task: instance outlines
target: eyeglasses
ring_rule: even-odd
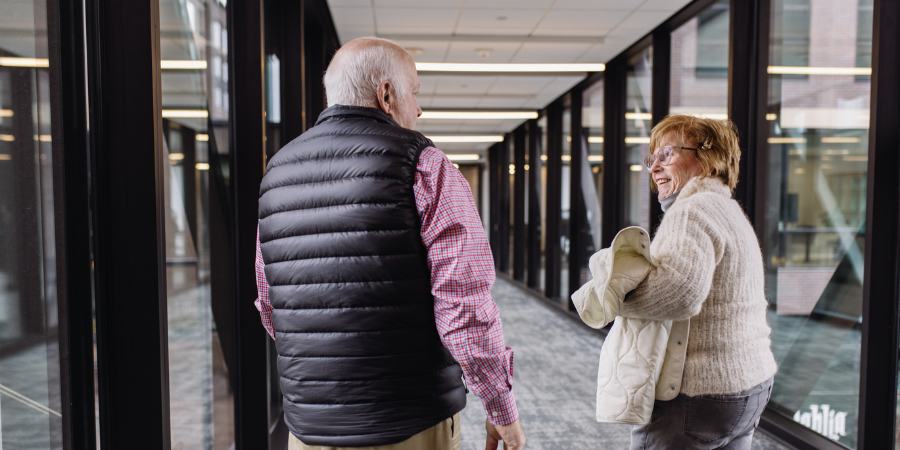
[[[697,151],[697,148],[692,148],[676,146],[665,146],[658,149],[655,153],[645,156],[644,161],[645,166],[649,169],[651,169],[655,161],[658,161],[661,166],[665,166],[669,165],[672,159],[672,155],[675,153],[675,149]]]

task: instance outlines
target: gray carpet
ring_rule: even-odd
[[[507,345],[514,349],[514,390],[529,450],[548,449],[576,450],[581,449],[628,449],[630,442],[630,425],[598,424],[594,419],[597,366],[603,340],[600,336],[560,315],[538,298],[502,279],[498,279],[492,292],[500,310]],[[480,450],[484,448],[485,436],[484,426],[485,416],[480,400],[470,392],[467,406],[462,415],[462,450]],[[758,430],[752,446],[753,450],[778,450],[786,448]]]

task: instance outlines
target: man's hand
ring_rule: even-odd
[[[526,440],[522,426],[518,420],[506,426],[494,425],[486,420],[485,426],[487,433],[487,438],[485,450],[498,450],[498,441],[502,440],[504,443],[503,450],[519,450],[524,449]]]

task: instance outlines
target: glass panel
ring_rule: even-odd
[[[674,31],[671,36],[672,50],[670,104],[670,113],[700,115],[708,118],[727,119],[728,84],[729,0],[724,0],[712,6]]]
[[[639,226],[649,230],[650,200],[650,179],[644,172],[645,168],[642,162],[643,157],[649,153],[650,132],[652,127],[651,105],[652,91],[652,77],[651,73],[652,48],[649,48],[629,61],[627,74],[626,127],[625,147],[626,151],[626,159],[623,191],[625,195],[625,226]]]
[[[569,269],[570,233],[571,183],[571,118],[571,98],[567,95],[565,99],[562,113],[561,174],[561,194],[560,239],[560,291],[559,295],[568,305],[570,296],[569,287]]]
[[[161,57],[163,61],[188,61],[191,68],[167,69],[173,63],[164,63],[161,77],[165,168],[161,176],[165,191],[166,267],[168,305],[168,343],[172,448],[227,449],[234,445],[234,399],[224,352],[217,328],[215,315],[211,273],[220,263],[212,264],[210,222],[225,219],[212,216],[211,203],[223,201],[215,195],[224,194],[228,168],[218,162],[228,159],[219,153],[229,149],[227,140],[229,115],[227,42],[229,32],[225,3],[214,0],[160,0]]]
[[[515,264],[514,260],[515,236],[516,219],[515,212],[515,179],[516,175],[515,158],[515,140],[512,138],[513,134],[507,134],[508,156],[509,156],[507,164],[509,175],[509,212],[509,252],[508,259],[509,263],[507,272],[512,274]]]
[[[583,260],[579,262],[581,285],[587,282],[591,277],[588,265],[590,256],[601,248],[601,206],[603,179],[603,152],[604,92],[603,79],[584,91],[583,96],[582,125],[583,129],[582,144],[587,150],[586,155],[586,161],[582,161],[581,186],[585,206],[587,223],[581,225],[586,234],[582,242],[586,245],[586,249]]]
[[[541,221],[539,225],[540,231],[540,265],[539,288],[542,293],[545,293],[546,277],[546,219],[547,177],[547,120],[546,113],[539,118],[537,122],[540,135],[540,159],[538,170],[540,190],[540,213]]]
[[[770,68],[767,119],[769,138],[762,150],[769,161],[760,171],[766,194],[762,228],[759,232],[765,257],[773,350],[780,367],[769,407],[828,437],[852,448],[857,444],[860,360],[860,330],[866,232],[865,223],[870,85],[868,76],[828,74],[828,68],[853,68],[861,59],[857,57],[861,42],[871,42],[871,35],[860,36],[869,26],[856,27],[862,20],[871,21],[871,14],[859,15],[836,0],[815,1],[787,0],[773,2],[770,58],[773,67],[792,66],[795,74],[782,75]],[[817,27],[812,33],[808,30],[809,16],[815,16]],[[806,67],[826,68],[812,73]]]
[[[54,194],[53,157],[62,151],[62,142],[54,142],[51,137],[51,96],[58,95],[50,84],[47,7],[42,1],[0,2],[0,9],[5,25],[0,31],[0,88],[0,448],[17,449],[62,449],[62,433],[59,354],[59,329],[57,305],[56,246],[54,209],[57,204]]]

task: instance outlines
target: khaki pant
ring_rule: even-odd
[[[449,418],[426,430],[419,433],[400,443],[380,446],[360,447],[334,447],[306,445],[290,433],[288,450],[414,450],[460,450],[461,442],[460,426],[459,419],[461,414],[457,413],[453,417]]]

